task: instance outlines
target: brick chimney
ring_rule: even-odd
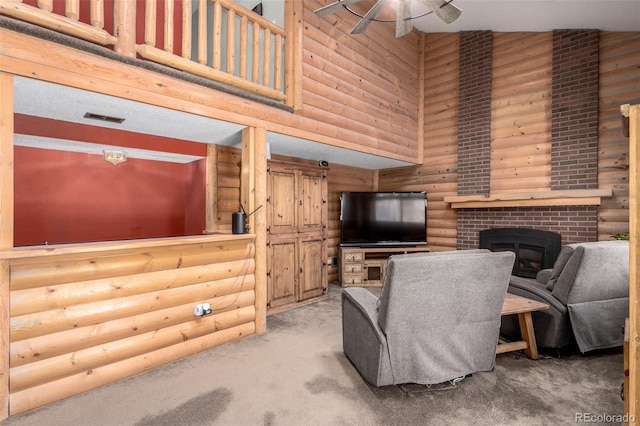
[[[599,32],[595,30],[559,30],[553,32],[551,144],[551,190],[576,189],[597,189],[598,145]],[[461,32],[460,44],[459,113],[458,138],[458,195],[489,195],[491,127],[491,33],[487,31]],[[479,231],[492,228],[532,228],[561,234],[563,246],[574,242],[596,241],[598,237],[598,206],[551,206],[537,207],[472,208],[458,210],[457,231],[457,249],[477,248],[479,244]]]

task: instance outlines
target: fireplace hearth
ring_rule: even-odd
[[[561,237],[558,233],[528,228],[499,228],[479,231],[479,247],[495,251],[512,251],[517,255],[512,274],[521,277],[534,278],[541,269],[552,268],[557,258],[561,248]]]

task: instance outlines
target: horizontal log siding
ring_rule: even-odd
[[[546,191],[550,190],[551,162],[551,101],[552,33],[493,33],[493,54],[491,132],[491,160],[490,183],[491,193]]]
[[[456,211],[449,208],[449,204],[443,201],[444,197],[457,195],[457,132],[459,48],[459,34],[426,34],[425,53],[424,160],[423,165],[381,170],[379,172],[379,190],[427,191],[428,202],[427,215],[427,241],[433,251],[452,250],[456,248]]]
[[[338,257],[338,250],[340,242],[340,194],[344,191],[371,191],[375,189],[375,171],[346,166],[340,165],[331,165],[327,173],[328,185],[328,223],[326,235],[327,239],[327,254],[328,258]],[[339,267],[330,267],[327,270],[329,283],[338,281]]]
[[[343,10],[322,18],[313,12],[316,8],[326,5],[329,1],[319,0],[305,0],[303,50],[303,116],[328,124],[333,128],[337,137],[360,144],[365,152],[389,153],[414,159],[418,157],[417,127],[418,95],[418,64],[419,52],[417,31],[401,39],[395,39],[395,28],[392,24],[375,23],[370,26],[365,36],[354,36],[349,33],[357,21],[356,17]]]
[[[232,212],[240,212],[240,180],[241,150],[237,148],[218,146],[218,166],[217,187],[218,191],[217,196],[218,207],[217,216],[218,229],[222,231],[231,231],[231,224]]]
[[[327,243],[327,258],[337,257],[340,240],[340,193],[344,191],[371,191],[375,189],[375,179],[376,171],[340,165],[331,164],[327,172],[328,184],[328,208]],[[227,147],[218,147],[218,220],[220,229],[231,229],[231,214],[239,210],[239,203],[240,167],[240,157],[241,153],[239,149]],[[317,162],[289,157],[274,155],[275,160],[294,162],[311,167],[317,166]],[[327,269],[329,283],[338,281],[339,269],[330,265]]]
[[[248,239],[186,242],[182,240],[174,246],[148,246],[135,241],[130,248],[110,249],[88,253],[59,254],[11,259],[10,396],[11,414],[19,413],[139,373],[148,369],[253,333],[255,329],[254,287],[255,279],[254,244]],[[194,317],[193,310],[196,303],[211,303],[212,315],[199,318]]]
[[[604,198],[599,210],[598,239],[605,240],[616,234],[625,234],[629,232],[629,139],[623,136],[621,127],[620,104],[640,104],[640,41],[640,33],[623,33],[601,32],[600,37],[599,94],[598,163],[598,188],[612,188],[613,197]]]
[[[492,100],[492,168],[491,172],[492,192],[517,192],[550,189],[551,123],[550,110],[552,33],[530,33],[525,35],[514,33],[494,34],[494,54]],[[428,241],[433,250],[455,247],[455,212],[435,197],[441,192],[442,196],[456,194],[456,151],[457,105],[449,95],[457,89],[457,70],[443,71],[442,66],[452,64],[457,60],[456,41],[451,43],[448,38],[457,36],[429,34],[427,40],[425,74],[426,85],[425,102],[425,165],[379,171],[380,190],[425,189],[429,192],[428,225]],[[640,48],[640,33],[603,33],[600,42],[600,84],[598,180],[600,188],[613,188],[614,197],[604,199],[599,209],[598,240],[608,240],[615,234],[628,232],[628,139],[622,136],[619,107],[623,103],[640,103],[640,67],[637,52]],[[436,43],[443,43],[442,49],[452,55],[441,62],[435,60]]]

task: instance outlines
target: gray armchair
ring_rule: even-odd
[[[575,341],[582,353],[594,350],[622,346],[624,337],[622,331],[629,308],[629,241],[597,241],[599,242],[578,243],[565,246],[560,253],[553,269],[540,271],[535,279],[512,276],[507,292],[546,303],[550,306],[548,310],[533,312],[532,316],[537,346],[549,348],[561,348]],[[507,338],[518,338],[519,327],[514,317],[503,317],[501,333]]]
[[[513,252],[491,252],[487,250],[460,251],[398,255],[390,257],[380,299],[364,288],[348,288],[342,292],[343,338],[343,351],[363,377],[372,385],[379,386],[408,383],[429,384],[441,383],[476,372],[493,370],[499,334],[501,311],[515,257]]]

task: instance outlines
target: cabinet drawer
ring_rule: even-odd
[[[362,264],[348,264],[344,265],[344,272],[347,273],[353,273],[362,272],[363,268]]]
[[[355,252],[357,253],[348,253],[344,254],[345,263],[346,262],[359,262],[363,260],[363,253],[359,252]]]
[[[343,279],[343,285],[347,284],[361,284],[362,282],[362,277],[360,276],[344,276]]]

